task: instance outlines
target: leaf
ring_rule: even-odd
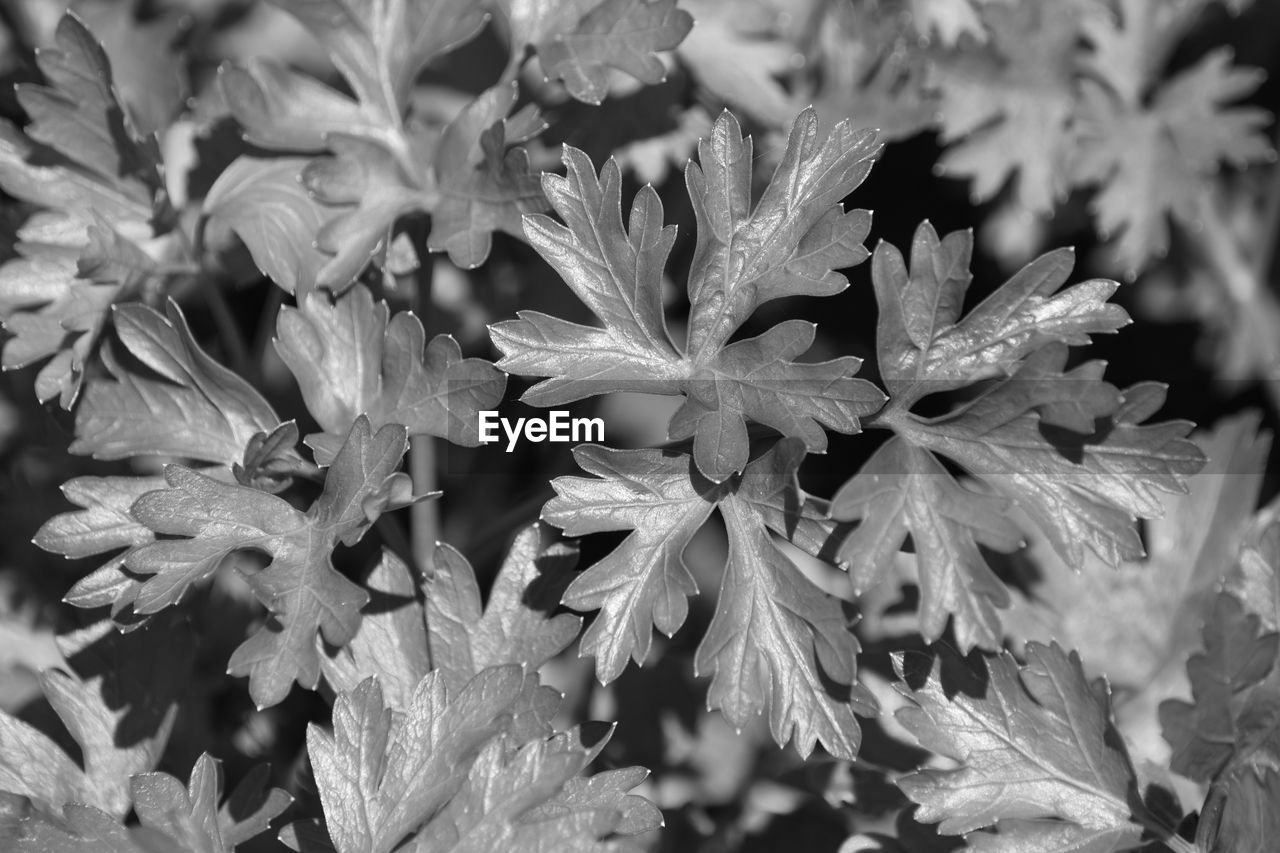
[[[345,291],[370,261],[378,259],[388,251],[397,219],[414,211],[431,211],[438,197],[429,175],[424,174],[406,182],[404,165],[397,163],[393,154],[378,147],[339,138],[331,139],[329,146],[336,152],[335,156],[312,159],[303,171],[301,180],[308,194],[333,210],[315,236],[316,246],[326,254],[327,261],[318,273],[318,284],[336,293]]]
[[[245,487],[224,483],[176,464],[165,467],[165,478],[169,488],[145,494],[132,506],[131,515],[156,533],[172,537],[137,548],[126,556],[126,566],[134,573],[149,576],[138,593],[135,608],[140,614],[153,613],[178,602],[189,587],[209,577],[230,553],[250,549],[270,556],[270,565],[245,579],[270,614],[265,625],[235,650],[229,664],[230,674],[250,676],[250,693],[261,708],[279,703],[294,681],[310,689],[317,685],[321,662],[314,642],[317,631],[331,644],[339,647],[353,638],[360,624],[360,609],[368,600],[368,593],[335,570],[330,559],[337,544],[355,544],[381,512],[412,503],[407,475],[396,470],[408,444],[403,426],[386,425],[375,433],[366,417],[358,417],[328,471],[323,492],[305,514],[276,496]]]
[[[561,705],[561,692],[540,683],[538,669],[576,639],[582,620],[569,614],[552,615],[577,557],[577,550],[562,544],[544,544],[546,530],[535,525],[519,533],[489,593],[487,606],[482,606],[478,583],[468,561],[453,548],[438,542],[421,592],[426,606],[419,602],[414,578],[405,564],[386,551],[365,585],[371,594],[355,637],[341,649],[324,651],[321,661],[326,679],[339,691],[351,691],[370,673],[377,674],[387,705],[398,712],[408,707],[414,688],[433,669],[448,689],[455,692],[485,668],[519,663],[528,672],[522,694],[513,705],[513,734],[526,740],[551,734],[550,721]]]
[[[499,87],[464,113],[486,117],[481,126],[462,118],[466,133],[447,127],[442,131],[406,117],[414,82],[427,63],[477,36],[487,19],[481,3],[446,0],[386,5],[342,0],[276,0],[316,36],[352,89],[353,98],[273,63],[260,61],[221,73],[221,90],[250,139],[269,148],[318,152],[327,149],[334,155],[310,161],[302,171],[306,198],[294,187],[279,191],[286,204],[281,220],[310,219],[319,214],[313,200],[333,208],[310,233],[323,258],[315,272],[314,283],[339,293],[347,288],[370,260],[386,254],[397,218],[418,211],[433,213],[432,250],[447,250],[456,263],[468,268],[480,265],[489,251],[490,233],[496,229],[516,233],[520,214],[540,209],[543,204],[523,151],[506,149],[540,132],[543,125],[523,125],[524,135],[503,124],[515,99],[514,85]],[[442,169],[442,153],[452,144],[466,149],[465,169]]]
[[[385,301],[374,302],[370,291],[360,284],[332,302],[326,295],[314,293],[301,297],[298,308],[283,307],[277,318],[276,350],[298,380],[307,407],[324,431],[306,436],[320,464],[327,464],[341,445],[342,437],[359,414],[367,416],[375,430],[390,424],[401,424],[410,435],[434,435],[468,447],[479,445],[478,412],[495,408],[505,392],[505,376],[486,360],[462,357],[460,347],[450,335],[438,335],[425,348],[422,323],[410,312],[390,313]]]
[[[107,477],[81,476],[67,481],[61,486],[62,495],[81,509],[55,515],[42,525],[33,540],[41,548],[73,559],[80,558],[145,544],[154,540],[154,533],[129,515],[129,508],[138,497],[147,492],[163,486],[163,477],[111,476]]]
[[[80,391],[86,365],[103,330],[109,306],[133,296],[154,272],[150,253],[163,251],[163,242],[151,239],[171,226],[172,212],[165,197],[156,140],[141,138],[129,122],[113,86],[110,66],[103,48],[73,13],[59,19],[53,48],[40,51],[37,62],[47,84],[20,83],[15,94],[31,122],[22,132],[6,122],[0,123],[0,187],[8,194],[42,208],[19,232],[18,257],[0,266],[0,320],[11,334],[0,359],[7,370],[50,359],[36,377],[36,395],[42,402],[59,396],[61,407],[69,409]]]
[[[197,345],[176,302],[168,303],[166,316],[137,303],[115,309],[115,326],[121,343],[154,377],[125,369],[111,356],[104,357],[113,380],[91,380],[76,414],[76,438],[69,451],[102,459],[118,459],[141,455],[168,455],[229,465],[240,461],[248,443],[258,432],[270,432],[281,422],[270,406],[248,382],[212,359]]]
[[[699,238],[688,285],[691,307],[687,353],[679,351],[666,331],[661,299],[662,270],[675,238],[674,228],[662,225],[662,205],[652,187],[639,191],[626,228],[621,220],[621,169],[611,160],[597,176],[585,153],[566,147],[567,177],[544,176],[544,188],[564,226],[542,215],[526,219],[526,237],[605,326],[598,330],[530,311],[491,327],[492,338],[504,357],[497,367],[515,374],[545,377],[521,398],[534,405],[552,406],[603,393],[626,390],[685,396],[668,429],[672,439],[694,438],[694,455],[701,473],[721,483],[747,464],[747,419],[803,440],[809,451],[826,450],[825,428],[856,433],[859,418],[877,410],[883,397],[870,383],[850,378],[861,362],[851,356],[820,363],[795,363],[813,341],[814,327],[800,321],[787,321],[757,337],[728,344],[729,339],[762,302],[788,295],[832,295],[847,287],[847,280],[834,269],[859,263],[867,254],[861,243],[870,225],[864,211],[844,212],[839,202],[863,180],[877,152],[870,133],[855,133],[843,122],[822,139],[812,110],[798,117],[775,177],[754,209],[750,209],[751,147],[728,112],[717,121],[710,140],[701,143],[701,167],[690,165],[686,177],[698,220]]]
[[[320,658],[324,676],[337,693],[352,692],[367,676],[376,675],[386,702],[393,710],[402,711],[408,708],[415,688],[433,667],[428,644],[424,610],[416,597],[416,584],[408,565],[385,547],[378,562],[363,585],[369,594],[369,600],[363,609],[359,628],[349,643]]]
[[[124,853],[154,853],[157,849],[206,853],[233,853],[237,846],[267,831],[270,822],[288,807],[293,798],[280,788],[265,790],[266,768],[260,765],[245,778],[219,810],[221,782],[219,764],[207,754],[202,754],[195,764],[187,787],[166,772],[141,773],[133,776],[128,784],[141,828],[127,830],[111,816],[92,806],[69,804],[60,818],[38,812],[29,814],[15,824],[14,853],[72,853],[107,849]]]
[[[244,69],[222,68],[219,82],[232,112],[255,144],[274,149],[317,151],[324,149],[330,134],[365,140],[390,148],[404,142],[403,115],[416,77],[432,60],[477,36],[486,19],[480,5],[466,0],[426,0],[414,3],[372,4],[358,0],[273,0],[273,4],[292,15],[319,41],[351,88],[354,98],[270,61],[257,60]]]
[[[977,546],[1013,551],[1023,538],[1005,516],[1015,504],[1046,537],[1067,565],[1079,571],[1089,551],[1111,566],[1143,555],[1133,518],[1155,518],[1164,511],[1159,493],[1185,493],[1185,479],[1204,465],[1204,454],[1185,438],[1191,427],[1186,421],[1143,425],[1164,400],[1163,388],[1148,383],[1122,392],[1102,380],[1103,363],[1089,361],[1067,371],[1068,345],[1088,344],[1091,334],[1115,331],[1129,321],[1124,311],[1106,301],[1118,285],[1095,279],[1058,291],[1070,274],[1072,254],[1061,249],[1036,259],[967,313],[962,312],[973,236],[961,231],[941,239],[926,222],[916,232],[909,269],[898,250],[884,243],[877,248],[872,273],[880,309],[877,331],[878,361],[891,401],[873,422],[897,434],[836,496],[831,511],[836,520],[861,522],[840,550],[840,559],[850,564],[856,588],[864,589],[892,573],[894,556],[909,533],[917,555],[922,633],[929,641],[939,639],[952,612],[961,648],[1000,648],[1002,633],[995,608],[1009,605],[1009,594],[988,567]],[[977,384],[994,379],[975,397],[942,415],[927,418],[910,411],[925,396]],[[956,482],[937,456],[957,464],[979,482],[973,486]]]
[[[176,47],[191,23],[173,10],[140,21],[133,13],[122,14],[111,0],[90,0],[75,4],[75,13],[102,43],[111,63],[112,81],[120,102],[127,108],[128,117],[138,132],[144,134],[160,133],[169,128],[182,110],[190,93],[190,83],[185,65],[186,58]]]
[[[924,769],[897,780],[900,789],[920,806],[915,817],[925,823],[939,823],[939,833],[965,836],[969,846],[983,851],[1120,850],[1134,846],[1146,827],[1162,827],[1137,798],[1137,782],[1131,761],[1113,730],[1106,686],[1087,682],[1078,657],[1055,645],[1032,644],[1026,646],[1027,665],[1020,667],[1008,652],[986,659],[986,677],[936,657],[925,671],[918,671],[901,653],[894,656],[895,671],[906,682],[897,688],[911,703],[897,712],[897,719],[927,748],[958,762],[956,769]]]
[[[1236,596],[1252,614],[1257,615],[1262,626],[1269,631],[1280,630],[1280,524],[1263,516],[1267,524],[1258,534],[1255,542],[1246,541],[1240,548],[1238,563],[1227,573],[1225,589]],[[1241,534],[1242,525],[1232,529],[1233,533]]]
[[[717,486],[699,475],[688,455],[652,450],[619,451],[588,445],[575,449],[575,460],[595,478],[559,477],[552,484],[558,495],[544,507],[543,518],[573,536],[617,530],[632,531],[614,551],[579,575],[564,593],[564,604],[578,610],[601,610],[583,637],[582,652],[596,658],[598,678],[607,683],[621,674],[629,658],[641,663],[648,656],[653,626],[669,636],[681,627],[688,613],[687,598],[698,591],[681,554],[717,506],[729,532],[729,556],[715,616],[696,657],[698,671],[714,674],[708,698],[738,728],[767,709],[773,736],[780,745],[794,737],[800,754],[807,755],[818,741],[835,756],[853,757],[861,739],[854,712],[874,713],[875,701],[855,680],[856,643],[839,600],[822,592],[779,552],[768,531],[787,536],[799,525],[778,506],[801,502],[794,472],[804,454],[798,441],[786,440],[748,466],[741,479]],[[819,538],[810,535],[796,540],[808,544]]]
[[[1073,80],[1079,24],[1077,3],[983,3],[980,15],[990,35],[987,44],[957,51],[939,60],[930,81],[939,93],[941,139],[949,147],[937,164],[940,173],[970,179],[970,193],[975,202],[990,200],[1013,179],[1016,202],[1035,213],[1048,213],[1067,189],[1065,166],[1070,149],[1067,131],[1074,109]]]
[[[1026,523],[1028,546],[1023,558],[1035,568],[1036,578],[1026,578],[1025,592],[1013,588],[1013,605],[1003,620],[1007,636],[1018,642],[1059,640],[1077,650],[1089,675],[1105,675],[1115,692],[1117,723],[1136,759],[1169,763],[1169,747],[1153,724],[1161,702],[1172,696],[1190,695],[1186,672],[1187,657],[1201,646],[1201,631],[1251,522],[1262,484],[1261,472],[1270,447],[1270,434],[1260,431],[1257,413],[1221,419],[1213,429],[1192,436],[1208,460],[1203,469],[1187,479],[1188,493],[1167,497],[1163,516],[1145,523],[1145,557],[1112,567],[1088,553],[1082,571],[1068,566],[1045,536]],[[1247,597],[1237,590],[1242,600],[1264,601],[1261,592]]]
[[[1280,774],[1273,767],[1241,768],[1211,788],[1197,830],[1197,849],[1218,853],[1265,853],[1280,829],[1273,806],[1280,793]]]
[[[1202,203],[1222,165],[1240,168],[1274,156],[1265,129],[1271,117],[1260,108],[1228,106],[1252,93],[1262,81],[1262,71],[1230,67],[1230,54],[1221,49],[1208,54],[1191,67],[1171,77],[1149,98],[1149,104],[1129,104],[1097,84],[1086,86],[1078,127],[1078,152],[1073,168],[1075,183],[1100,187],[1091,204],[1100,233],[1107,237],[1119,234],[1116,249],[1120,263],[1133,273],[1142,268],[1151,258],[1165,255],[1169,248],[1168,217],[1192,227],[1204,214]]]
[[[1009,501],[967,488],[956,480],[935,456],[895,437],[883,446],[833,498],[830,511],[834,518],[861,521],[840,549],[839,559],[847,564],[856,590],[865,589],[892,572],[892,562],[909,534],[915,550],[920,591],[920,632],[929,643],[942,638],[949,617],[954,615],[956,640],[962,650],[1000,647],[1003,635],[995,609],[1009,606],[1010,596],[1003,582],[993,573],[979,550],[980,545],[1004,552],[1015,550],[1021,543],[1020,531],[1005,515]]]
[[[156,625],[128,635],[117,634],[107,620],[58,638],[58,646],[67,663],[64,668],[45,670],[39,678],[44,695],[83,754],[83,769],[43,733],[14,717],[0,713],[0,790],[29,797],[41,810],[57,813],[70,803],[86,804],[119,820],[131,807],[129,776],[152,769],[159,760],[170,733],[192,665],[193,648],[189,628],[174,624]]]
[[[481,6],[468,0],[432,0],[412,3],[374,4],[353,0],[272,0],[275,4],[298,19],[319,41],[347,81],[363,111],[378,125],[399,127],[414,79],[432,60],[477,36],[486,19]]]
[[[524,149],[509,147],[533,138],[545,128],[545,123],[532,107],[510,115],[518,99],[515,83],[492,87],[466,106],[444,130],[433,159],[439,200],[432,209],[432,226],[428,246],[433,251],[446,251],[453,262],[466,269],[478,267],[489,254],[492,232],[501,231],[521,238],[524,215],[543,212],[547,207],[538,175],[530,171],[528,156]]]
[[[332,735],[313,725],[308,726],[307,743],[330,835],[338,853],[380,853],[396,848],[414,829],[435,815],[464,784],[466,771],[485,742],[501,732],[510,719],[509,710],[521,691],[525,679],[519,667],[509,666],[485,670],[452,695],[437,672],[429,674],[417,686],[403,717],[394,716],[384,703],[377,679],[366,679],[353,692],[340,694],[335,703]]]
[[[1160,718],[1165,737],[1173,747],[1171,767],[1174,771],[1201,782],[1210,781],[1233,757],[1244,734],[1236,725],[1255,687],[1265,680],[1273,668],[1280,652],[1280,634],[1261,632],[1258,618],[1246,612],[1234,596],[1225,592],[1218,595],[1204,627],[1204,651],[1191,656],[1187,666],[1195,703],[1169,700],[1160,705]]]
[[[260,270],[288,293],[305,294],[316,288],[320,272],[329,257],[314,245],[316,234],[327,219],[329,214],[308,194],[300,179],[308,160],[288,157],[265,159],[241,156],[224,169],[205,197],[202,207],[206,216],[227,226],[242,239]]]
[[[158,153],[153,141],[145,140],[133,130],[114,90],[109,60],[101,44],[72,12],[58,20],[54,49],[42,50],[36,59],[47,84],[20,84],[16,90],[19,102],[32,121],[25,131],[29,139],[48,146],[118,190],[127,192],[133,200],[150,208],[155,193],[162,184],[158,167]]]
[[[428,823],[411,848],[416,853],[476,853],[493,850],[529,850],[637,853],[641,848],[609,836],[640,834],[661,825],[661,812],[647,800],[625,793],[644,779],[648,772],[634,767],[600,773],[586,779],[580,775],[606,745],[607,736],[594,744],[585,744],[577,730],[553,738],[525,744],[517,751],[505,750],[501,741],[491,741],[477,757],[461,790],[435,819]]]
[[[62,485],[62,494],[81,509],[56,515],[44,522],[32,542],[45,550],[73,559],[78,559],[125,549],[76,583],[62,600],[77,607],[88,609],[110,605],[112,617],[124,631],[126,625],[133,626],[131,608],[141,584],[122,569],[129,552],[154,540],[154,533],[129,515],[130,506],[143,494],[164,486],[163,477],[135,477],[123,476],[103,477],[81,476],[68,481]]]
[[[561,543],[544,544],[546,529],[536,524],[520,530],[482,606],[479,584],[469,563],[455,548],[438,542],[424,586],[426,624],[432,665],[450,685],[458,685],[489,667],[519,664],[534,672],[573,642],[581,628],[582,618],[566,613],[553,615],[578,557],[577,548]]]
[[[939,108],[937,94],[930,86],[930,56],[922,50],[903,49],[918,38],[916,31],[931,24],[917,12],[912,18],[915,28],[908,29],[903,18],[892,16],[874,16],[869,19],[850,7],[838,7],[832,17],[831,33],[822,37],[822,53],[817,71],[821,75],[820,92],[815,103],[821,113],[828,116],[847,116],[857,126],[878,128],[878,141],[886,143],[909,138],[936,124]],[[922,0],[914,0],[913,5],[919,7]],[[925,0],[936,6],[939,0]]]
[[[911,0],[913,23],[918,31],[928,39],[935,35],[943,46],[953,46],[966,35],[982,43],[986,38],[986,30],[981,17],[981,0]]]
[[[545,75],[553,79],[562,79],[573,98],[598,105],[608,93],[608,69],[618,69],[645,83],[654,84],[665,80],[665,69],[656,52],[676,49],[693,27],[693,17],[677,8],[676,0],[604,0],[595,5],[579,19],[572,30],[545,37],[536,46]]]
[[[677,48],[677,54],[695,80],[736,112],[768,126],[785,127],[796,115],[797,105],[778,79],[791,69],[796,48],[783,39],[762,34],[740,31],[741,17],[739,6],[731,0],[715,2],[696,0],[683,4],[694,13],[696,24]]]

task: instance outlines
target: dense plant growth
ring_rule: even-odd
[[[16,0],[0,13],[1,72],[17,84],[0,120],[0,316],[6,385],[0,428],[7,541],[0,548],[0,848],[17,851],[549,851],[896,850],[1265,852],[1280,833],[1280,523],[1266,478],[1280,357],[1273,249],[1280,237],[1280,182],[1264,63],[1280,55],[1280,6],[1233,0],[382,0]],[[603,424],[604,440],[567,447],[533,431],[547,408]],[[508,433],[494,444],[481,414],[497,411]]]

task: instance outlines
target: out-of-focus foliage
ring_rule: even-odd
[[[24,853],[298,851],[859,851],[1044,850],[1269,851],[1276,836],[1280,528],[1269,436],[1280,419],[1280,304],[1276,299],[1280,177],[1275,158],[1280,6],[1232,0],[8,0],[0,20],[0,509],[0,847]],[[600,444],[484,443],[479,412],[529,419],[561,408],[606,424]]]

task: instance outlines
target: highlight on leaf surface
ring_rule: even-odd
[[[1109,692],[1104,682],[1088,682],[1078,657],[1056,645],[1027,644],[1025,665],[1020,666],[1007,651],[985,659],[985,672],[977,672],[946,651],[917,658],[916,653],[895,653],[894,666],[902,682],[895,686],[910,703],[895,715],[926,749],[958,762],[954,769],[922,769],[896,781],[907,797],[920,805],[915,817],[922,822],[938,823],[941,834],[962,835],[972,849],[1018,853],[1035,850],[1087,850],[1102,853],[1130,849],[1148,832],[1167,839],[1175,830],[1162,813],[1147,808],[1134,766],[1111,720]]]
[[[313,689],[322,671],[315,640],[318,631],[330,645],[342,646],[356,634],[368,592],[335,570],[330,559],[336,546],[356,544],[380,514],[430,496],[413,497],[408,475],[397,470],[408,443],[404,426],[391,424],[374,431],[366,417],[358,417],[326,473],[323,492],[304,514],[279,497],[241,485],[226,483],[180,465],[168,465],[165,470],[166,488],[144,494],[131,507],[130,514],[150,530],[168,537],[128,551],[124,562],[131,573],[146,577],[132,605],[139,614],[153,613],[177,603],[191,586],[210,577],[233,552],[248,550],[268,555],[271,562],[244,579],[269,612],[266,623],[236,649],[229,663],[229,672],[250,677],[250,692],[259,707],[281,702],[294,681]]]
[[[672,440],[691,438],[698,471],[718,483],[743,470],[748,460],[748,420],[801,440],[811,453],[827,449],[826,429],[857,433],[860,419],[877,411],[884,397],[871,383],[851,377],[861,363],[851,356],[818,363],[797,362],[814,341],[814,325],[797,320],[783,322],[755,338],[729,342],[761,303],[788,295],[833,296],[849,284],[838,270],[862,262],[868,254],[862,243],[871,225],[869,212],[844,210],[840,202],[864,180],[879,150],[872,131],[855,131],[844,121],[822,135],[812,109],[797,117],[781,161],[761,200],[751,206],[752,146],[731,114],[724,112],[700,147],[700,164],[689,164],[686,180],[698,222],[698,241],[687,287],[691,304],[688,342],[681,348],[668,333],[661,300],[661,276],[675,239],[674,226],[664,226],[660,199],[650,186],[639,191],[624,227],[621,206],[621,172],[615,161],[607,162],[598,175],[585,153],[566,146],[567,177],[544,176],[544,189],[563,225],[544,215],[526,218],[526,237],[604,326],[588,327],[529,310],[491,327],[492,340],[504,356],[497,366],[510,373],[544,378],[521,397],[532,405],[553,406],[596,395],[628,390],[685,397],[668,428]]]
[[[80,803],[70,804],[59,814],[30,809],[7,828],[13,836],[4,836],[12,845],[13,853],[89,853],[102,850],[111,853],[153,853],[158,850],[199,851],[203,853],[234,853],[237,847],[268,831],[270,822],[291,805],[293,797],[279,788],[266,788],[267,768],[262,764],[248,774],[220,807],[222,784],[220,763],[204,752],[195,763],[187,784],[164,772],[137,773],[129,779],[129,788],[138,826],[125,826],[118,818],[94,806]]]
[[[42,672],[39,687],[80,753],[74,758],[43,732],[16,717],[0,711],[0,790],[24,797],[37,812],[56,815],[75,804],[98,813],[103,821],[114,824],[126,815],[133,802],[129,777],[155,769],[168,741],[193,666],[194,646],[189,626],[178,620],[158,620],[144,629],[125,635],[118,634],[106,619],[56,639],[65,664]]]
[[[364,415],[375,430],[389,424],[401,424],[409,435],[433,435],[467,447],[479,444],[478,412],[496,408],[505,393],[506,376],[484,359],[463,357],[458,343],[449,335],[438,335],[427,344],[421,321],[411,312],[391,313],[385,301],[375,302],[367,286],[357,285],[332,301],[324,293],[310,293],[300,297],[298,307],[283,306],[277,318],[276,350],[297,379],[307,408],[324,431],[306,436],[306,443],[315,451],[317,464],[328,465],[357,416]]]
[[[604,772],[588,779],[579,775],[603,748],[607,736],[590,745],[578,731],[548,737],[514,738],[511,728],[527,679],[520,665],[486,668],[453,689],[439,670],[429,673],[415,686],[409,706],[397,715],[385,704],[377,678],[368,678],[335,700],[332,735],[314,724],[308,728],[307,744],[324,810],[324,826],[300,822],[287,828],[281,837],[290,848],[304,852],[330,849],[342,853],[388,853],[409,839],[411,849],[439,851],[522,849],[605,851],[630,849],[605,838],[648,831],[660,822],[660,815],[650,803],[625,793],[644,778],[645,772],[636,768]]]
[[[337,692],[350,691],[371,674],[377,675],[387,705],[398,712],[406,709],[417,683],[431,671],[450,689],[457,690],[487,667],[519,664],[530,674],[513,711],[519,732],[551,735],[551,721],[561,704],[561,693],[539,682],[538,670],[577,638],[582,619],[568,613],[554,613],[577,558],[577,549],[564,543],[550,542],[546,526],[533,524],[518,533],[483,604],[480,584],[469,562],[455,548],[438,542],[425,579],[420,581],[404,562],[386,549],[364,585],[369,594],[358,631],[349,643],[338,649],[328,648],[318,636],[324,677]]]
[[[551,483],[558,495],[545,505],[541,517],[571,536],[618,530],[631,531],[617,549],[573,579],[562,599],[569,608],[600,611],[582,638],[583,653],[595,657],[597,676],[606,683],[618,677],[631,659],[640,664],[647,658],[654,628],[670,636],[682,626],[688,613],[687,598],[699,592],[682,556],[692,537],[716,509],[724,520],[729,540],[729,553],[714,617],[696,655],[696,671],[712,676],[707,703],[740,728],[756,715],[767,714],[771,734],[781,746],[794,738],[797,750],[806,757],[818,743],[835,756],[853,759],[862,740],[855,714],[875,714],[876,701],[856,679],[855,661],[858,648],[845,602],[820,590],[777,548],[775,534],[816,555],[824,546],[833,528],[800,492],[795,473],[805,451],[799,439],[784,439],[726,483],[716,484],[703,477],[688,454],[656,450],[613,450],[590,444],[574,449],[575,460],[591,477],[559,477]]]
[[[57,24],[54,46],[38,52],[37,63],[46,83],[17,85],[16,96],[31,121],[23,130],[0,120],[0,190],[39,209],[17,231],[16,257],[0,265],[0,320],[8,334],[0,358],[5,370],[45,362],[35,381],[36,397],[43,402],[56,398],[69,410],[79,394],[87,366],[106,325],[111,305],[140,296],[170,275],[181,251],[165,236],[175,222],[164,187],[159,149],[154,138],[137,132],[113,85],[110,65],[101,44],[73,13],[66,13]]]
[[[1185,492],[1185,480],[1204,465],[1203,452],[1186,438],[1193,425],[1184,421],[1144,424],[1164,402],[1164,387],[1148,382],[1122,391],[1103,380],[1103,363],[1089,361],[1067,370],[1068,346],[1087,344],[1093,334],[1113,332],[1129,322],[1126,312],[1107,301],[1119,285],[1100,279],[1063,288],[1072,269],[1073,253],[1061,249],[1034,260],[968,312],[964,311],[973,235],[960,231],[942,238],[925,222],[915,233],[909,266],[897,249],[883,242],[876,250],[871,273],[879,307],[876,354],[891,400],[869,423],[896,433],[832,499],[832,518],[860,522],[840,548],[838,560],[848,566],[856,589],[863,590],[891,574],[894,557],[909,535],[916,554],[922,635],[931,642],[941,637],[950,613],[961,648],[999,649],[1003,635],[996,609],[1009,605],[1009,593],[988,566],[978,546],[1012,552],[1023,538],[1005,513],[1015,503],[1070,567],[1081,570],[1087,549],[1111,567],[1144,554],[1133,520],[1162,515],[1161,493]],[[979,392],[942,415],[924,417],[911,410],[925,396],[973,386]],[[958,480],[944,463],[954,463],[968,476]]]
[[[208,214],[223,219],[246,243],[259,267],[288,292],[323,287],[341,294],[371,261],[383,264],[399,218],[418,212],[432,215],[428,249],[445,252],[462,268],[476,268],[488,255],[494,230],[520,235],[520,216],[546,207],[537,181],[520,146],[545,128],[532,104],[515,112],[517,88],[507,77],[450,117],[448,109],[419,111],[412,88],[424,67],[476,37],[488,19],[483,4],[469,0],[423,0],[411,3],[372,4],[343,0],[279,0],[275,4],[292,15],[317,38],[351,89],[351,96],[303,74],[262,59],[220,69],[220,90],[248,139],[263,148],[320,155],[312,158],[285,157],[269,160],[242,157],[219,181],[206,205]],[[575,46],[576,53],[563,58],[564,72],[597,74],[596,63],[635,65],[619,50],[603,61],[592,52],[614,43],[608,28]],[[614,23],[624,28],[630,12]]]

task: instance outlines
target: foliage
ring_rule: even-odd
[[[0,395],[0,498],[10,530],[0,549],[0,847],[24,853],[496,851],[931,850],[1266,851],[1280,831],[1280,527],[1268,454],[1277,410],[1280,354],[1273,264],[1280,199],[1264,65],[1280,55],[1275,5],[1209,0],[171,0],[19,0],[0,9],[0,75],[17,86],[0,104],[0,360],[12,379]],[[567,449],[534,434],[539,409],[600,418],[606,437]],[[531,426],[493,445],[483,415]],[[1196,319],[1179,332],[1150,318]]]

